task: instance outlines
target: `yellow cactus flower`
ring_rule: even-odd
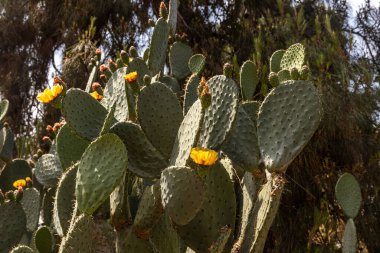
[[[103,95],[100,94],[96,91],[93,92],[89,94],[94,98],[99,101],[103,99]]]
[[[37,96],[37,100],[44,103],[49,103],[51,102],[62,93],[63,89],[63,86],[58,84],[56,84],[50,89],[46,88],[44,91]]]
[[[195,163],[201,165],[210,166],[214,164],[218,159],[218,153],[215,151],[210,149],[197,147],[191,149],[190,156]]]
[[[125,80],[129,83],[132,83],[136,81],[137,79],[137,72],[135,71],[133,72],[132,72],[124,76]]]
[[[32,181],[30,177],[26,177],[25,180],[27,183],[29,182],[33,182]]]
[[[14,187],[18,189],[20,187],[25,187],[26,185],[26,180],[22,179],[18,179],[20,180],[16,180],[13,184]]]

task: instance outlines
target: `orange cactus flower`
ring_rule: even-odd
[[[26,180],[22,179],[18,179],[20,180],[15,180],[17,181],[13,182],[13,186],[18,189],[20,187],[25,187],[26,185]]]
[[[214,164],[218,159],[218,153],[215,151],[210,149],[195,147],[197,148],[192,148],[190,154],[191,159],[197,164],[200,165],[210,166]]]
[[[94,98],[99,101],[103,99],[103,96],[101,95],[96,91],[93,92],[89,94]]]
[[[37,100],[43,103],[49,103],[51,102],[62,93],[63,89],[63,86],[58,84],[56,84],[50,89],[46,88],[44,91],[37,96]]]
[[[136,81],[137,79],[137,72],[135,71],[133,72],[132,72],[124,76],[125,80],[129,83],[132,83]]]

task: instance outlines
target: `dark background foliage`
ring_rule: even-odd
[[[321,93],[324,109],[323,122],[311,142],[292,164],[287,175],[287,189],[281,202],[279,213],[268,237],[266,252],[331,252],[339,248],[344,218],[334,199],[334,186],[340,174],[347,171],[352,173],[360,180],[363,196],[363,205],[357,223],[361,252],[380,252],[380,242],[377,237],[380,233],[379,164],[379,101],[380,43],[380,9],[373,7],[368,0],[353,17],[349,19],[349,6],[345,0],[322,1],[318,0],[291,1],[287,0],[237,0],[233,1],[217,0],[181,0],[177,29],[180,34],[186,33],[188,42],[195,51],[207,56],[206,77],[220,73],[224,62],[232,62],[237,69],[246,59],[253,59],[259,68],[260,81],[255,98],[260,101],[271,87],[267,80],[269,56],[277,49],[284,49],[293,43],[300,42],[306,47],[307,59],[312,72],[312,78]],[[49,69],[53,68],[71,87],[84,87],[89,73],[87,66],[97,47],[101,46],[105,56],[104,60],[115,57],[121,49],[134,45],[141,50],[147,47],[147,36],[151,31],[148,25],[148,18],[156,19],[160,1],[96,0],[45,0],[1,0],[0,5],[0,95],[10,101],[10,112],[7,119],[15,133],[39,141],[46,125],[58,121],[60,116],[57,110],[39,105],[35,99],[37,93],[46,88]],[[20,152],[19,156],[27,156],[38,147],[30,146],[27,152]],[[54,56],[63,58],[63,66],[57,66]]]

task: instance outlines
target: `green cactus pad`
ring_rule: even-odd
[[[57,183],[59,178],[62,174],[63,171],[59,160],[57,156],[50,154],[44,154],[38,159],[34,172],[35,176],[38,181],[38,182],[47,187],[55,187]]]
[[[1,233],[0,240],[0,252],[3,253],[9,252],[9,250],[19,242],[26,229],[26,216],[21,204],[17,202],[11,201],[0,205],[0,235]]]
[[[161,83],[157,82],[148,85],[142,89],[137,103],[138,117],[141,127],[150,141],[164,156],[168,158],[172,150],[173,146],[178,130],[183,118],[182,109],[176,95],[168,87]]]
[[[190,70],[188,66],[188,63],[190,58],[193,54],[191,47],[181,42],[176,41],[170,48],[169,59],[169,60],[171,72],[171,75],[180,80],[181,80],[190,74]]]
[[[187,161],[189,157],[191,148],[195,145],[196,138],[201,124],[202,114],[202,109],[201,104],[198,99],[192,106],[189,110],[181,124],[179,129],[177,135],[173,148],[170,160],[170,165],[181,166],[185,166]]]
[[[207,196],[200,211],[196,215],[194,219],[184,226],[178,226],[177,230],[180,236],[188,246],[197,252],[209,252],[208,249],[218,238],[222,227],[229,226],[233,231],[235,226],[236,210],[236,203],[234,187],[233,183],[225,167],[228,166],[226,161],[222,160],[222,161],[209,168],[205,176],[204,180],[207,187]]]
[[[141,239],[139,238],[131,231],[128,235],[127,237],[127,241],[125,247],[122,252],[127,252],[149,253],[153,253],[155,252],[152,247],[152,246],[148,240]]]
[[[39,219],[40,213],[40,194],[38,190],[36,188],[32,187],[33,188],[28,188],[24,189],[23,194],[23,196],[20,202],[23,208],[26,215],[27,222],[26,225],[27,229],[29,232],[33,232],[37,227]]]
[[[173,166],[165,169],[162,173],[160,181],[162,198],[162,201],[166,211],[169,215],[174,223],[181,225],[185,225],[193,219],[200,209],[206,197],[206,187],[200,176],[195,171],[188,167],[177,167]]]
[[[145,75],[150,75],[150,72],[144,60],[138,57],[134,58],[133,59],[128,65],[127,69],[127,73],[130,73],[136,71],[137,73],[137,80],[139,84],[141,87],[144,86],[144,82],[143,80]]]
[[[175,35],[177,22],[177,15],[179,3],[179,0],[170,0],[169,3],[169,12],[168,16],[167,21],[169,25],[170,30],[170,34],[173,36]]]
[[[119,136],[122,140],[128,151],[128,155],[129,159],[128,164],[128,170],[137,175],[141,177],[154,178],[160,176],[161,172],[167,165],[167,161],[148,140],[139,125],[129,122],[121,122],[114,125],[109,131]]]
[[[108,133],[112,125],[116,123],[115,118],[114,119],[116,104],[114,104],[110,109],[107,115],[101,130],[100,135],[103,135]]]
[[[127,173],[124,177],[120,183],[111,194],[110,197],[110,210],[109,208],[110,215],[109,224],[111,224],[115,227],[119,226],[119,224],[123,224],[128,223],[130,218],[131,220],[130,209],[128,199],[128,179],[130,174]]]
[[[81,157],[87,147],[90,143],[88,140],[84,139],[79,136],[66,124],[60,130],[56,138],[57,146],[57,152],[63,169],[66,169],[76,163]]]
[[[239,228],[238,233],[238,238],[235,243],[233,248],[238,252],[250,252],[250,248],[253,242],[254,238],[255,218],[256,218],[253,214],[253,212],[258,190],[255,182],[255,178],[253,176],[250,172],[245,172],[244,176],[242,180],[242,192],[240,198],[242,202],[241,205],[241,214],[237,214],[242,218],[238,220],[240,223],[238,227]]]
[[[15,189],[13,186],[13,182],[20,179],[24,179],[28,177],[32,178],[32,170],[27,161],[22,159],[14,159],[9,163],[5,165],[1,171],[0,176],[0,189],[4,192],[5,192],[9,190]]]
[[[255,101],[247,101],[249,102],[244,102],[240,105],[244,110],[250,118],[252,122],[253,122],[256,127],[257,123],[257,119],[260,106],[260,103]]]
[[[268,232],[276,216],[279,207],[280,201],[284,187],[285,181],[280,174],[272,174],[272,178],[268,178],[267,182],[260,191],[254,206],[254,209],[252,215],[254,218],[253,225],[254,223],[254,239],[252,243],[251,248],[249,252],[263,252],[264,247]]]
[[[161,198],[160,185],[158,181],[153,185],[146,187],[142,196],[134,221],[134,229],[148,231],[150,231],[153,227],[159,220],[163,212],[163,207],[161,202]]]
[[[281,59],[281,61],[280,65],[281,69],[286,69],[291,70],[292,68],[296,68],[300,70],[302,67],[305,59],[304,46],[299,43],[291,45],[287,50],[286,50]]]
[[[205,111],[204,118],[202,125],[199,142],[200,147],[208,148],[218,150],[232,128],[233,123],[237,112],[239,91],[238,86],[233,80],[228,78],[223,75],[213,77],[207,81],[211,95],[211,104]]]
[[[64,236],[69,228],[71,218],[74,210],[75,192],[76,176],[78,167],[77,165],[68,169],[62,176],[59,181],[54,201],[53,216],[53,221],[54,227],[56,231],[59,236]]]
[[[17,247],[13,248],[11,252],[9,253],[35,253],[33,249],[25,245],[18,245]]]
[[[92,253],[95,245],[93,235],[95,228],[95,224],[91,216],[83,214],[77,218],[76,218],[74,222],[70,228],[65,238],[63,239],[59,249],[59,253]]]
[[[166,214],[162,215],[159,221],[155,226],[152,231],[150,236],[150,240],[157,252],[181,253],[181,240],[174,228],[172,223],[168,214],[164,213]]]
[[[278,72],[278,77],[279,83],[282,83],[292,79],[290,75],[290,71],[288,69],[284,69]]]
[[[47,189],[43,196],[42,202],[41,215],[42,220],[43,224],[47,224],[48,225],[52,224],[53,209],[55,192],[55,188],[50,188],[48,189]]]
[[[39,253],[50,253],[53,251],[54,243],[54,239],[49,227],[45,226],[41,226],[43,227],[39,227],[35,234],[33,238],[34,242],[34,244]]]
[[[114,117],[119,121],[127,121],[129,113],[128,106],[128,99],[126,89],[127,88],[124,77],[127,72],[127,68],[123,67],[118,69],[113,73],[111,78],[108,81],[104,90],[104,97],[100,103],[110,112],[112,106],[115,104],[115,112]]]
[[[79,89],[71,88],[67,93],[63,100],[62,107],[62,112],[68,125],[80,136],[89,140],[95,139],[99,134],[102,128],[105,119],[107,114],[107,109],[103,107],[100,103],[87,93]]]
[[[335,187],[335,195],[339,204],[342,208],[346,216],[352,219],[356,217],[360,209],[362,198],[360,187],[359,183],[357,181],[354,176],[349,173],[344,173],[339,179]]]
[[[166,75],[159,78],[160,82],[164,83],[165,85],[171,89],[171,91],[177,95],[177,98],[180,98],[181,90],[181,88],[178,82],[174,77],[168,76],[167,77]]]
[[[95,225],[95,229],[93,232],[93,240],[95,245],[94,246],[93,252],[100,253],[114,253],[115,251],[114,247],[115,237],[115,233],[113,228],[106,221],[98,220],[97,220]]]
[[[244,62],[240,70],[240,84],[242,96],[243,100],[252,100],[256,89],[256,87],[259,81],[257,74],[257,70],[256,65],[253,61],[247,60],[249,61]]]
[[[198,99],[197,88],[200,82],[200,78],[199,78],[198,74],[192,74],[187,81],[185,88],[184,100],[183,105],[183,115],[186,115],[190,108],[195,102]]]
[[[122,179],[126,171],[128,159],[127,151],[122,141],[114,134],[105,134],[100,137],[90,144],[83,155],[79,165],[77,174],[75,195],[76,195],[79,210],[88,214],[92,214],[109,196]]]
[[[222,150],[233,162],[245,170],[252,171],[258,168],[259,161],[260,157],[260,151],[258,146],[258,142],[256,126],[244,110],[242,106],[239,106],[238,112],[236,118],[233,128],[229,137],[223,145]]]
[[[220,234],[217,240],[210,246],[209,251],[211,253],[220,253],[224,252],[224,250],[229,238],[230,238],[231,232],[232,232],[230,227],[226,226],[221,229]]]
[[[358,252],[357,249],[357,237],[356,228],[354,222],[352,218],[349,218],[346,224],[342,241],[343,246],[342,249],[342,253],[354,253]]]
[[[311,82],[303,81],[289,81],[275,88],[270,92],[261,105],[258,117],[258,140],[262,158],[267,168],[270,172],[277,171],[284,171],[292,161],[302,150],[311,138],[318,127],[321,119],[321,105],[317,91]]]
[[[9,105],[9,101],[5,99],[4,99],[0,101],[0,121],[3,121],[8,111]]]
[[[281,69],[281,60],[286,50],[285,50],[281,49],[283,50],[278,50],[273,53],[270,59],[270,72],[274,72],[276,73],[280,71]]]
[[[13,156],[14,142],[14,135],[10,128],[8,127],[4,127],[3,126],[2,131],[5,131],[2,133],[4,137],[5,136],[2,148],[0,154],[0,159],[7,163],[11,161]]]
[[[206,58],[204,55],[200,54],[195,54],[189,59],[188,66],[190,70],[193,74],[201,74],[205,66],[206,62]]]
[[[150,44],[150,48],[148,61],[148,65],[153,75],[157,74],[163,67],[165,63],[166,57],[166,53],[168,44],[169,32],[169,26],[167,22],[163,18],[159,18],[156,23],[153,32]]]

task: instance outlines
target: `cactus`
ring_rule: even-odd
[[[240,69],[240,86],[235,82],[234,75],[238,74],[237,63],[224,65],[224,75],[211,76],[207,81],[201,75],[206,65],[206,57],[200,54],[193,55],[192,49],[183,43],[185,36],[175,36],[178,0],[170,0],[169,13],[164,2],[160,6],[160,17],[154,25],[150,46],[141,59],[135,47],[129,47],[129,55],[123,50],[115,61],[109,58],[109,66],[100,65],[100,50],[92,61],[92,69],[85,91],[73,88],[62,94],[61,112],[67,124],[57,133],[45,138],[51,144],[49,152],[35,154],[34,182],[23,180],[32,176],[32,170],[27,161],[13,158],[14,137],[7,126],[0,131],[0,158],[7,163],[1,171],[0,180],[0,252],[16,251],[29,252],[24,246],[32,239],[31,248],[40,252],[89,252],[214,252],[262,252],[268,232],[276,215],[285,185],[284,174],[289,165],[308,143],[318,127],[321,117],[321,105],[317,90],[311,82],[305,80],[309,74],[302,45],[296,44],[285,50],[278,50],[271,57],[270,68],[260,64],[260,75],[269,77],[271,86],[260,76],[262,94],[255,94],[259,82],[258,69],[253,61],[246,61]],[[357,215],[361,201],[358,186],[346,175],[338,184],[336,192],[338,201],[349,218],[343,240],[343,250],[350,253],[357,243],[353,218]],[[4,99],[0,104],[0,122],[4,119],[8,104]],[[96,83],[97,69],[101,70],[102,85]],[[252,100],[266,96],[262,102]],[[99,93],[90,95],[91,89]],[[38,223],[41,214],[43,224]],[[268,95],[265,90],[271,88]]]
[[[81,157],[87,147],[91,143],[87,140],[82,138],[75,133],[68,125],[64,125],[60,130],[56,138],[57,153],[63,169],[65,170],[80,160]]]
[[[25,245],[20,245],[12,249],[13,250],[9,253],[34,253],[33,249]]]
[[[2,133],[4,140],[0,154],[0,159],[6,162],[10,162],[12,160],[14,145],[14,135],[13,133],[9,127],[4,126],[2,129],[3,133]]]
[[[162,173],[161,179],[161,189],[163,203],[166,210],[173,222],[179,225],[184,225],[192,220],[200,209],[206,197],[206,186],[197,173],[188,167],[176,167],[175,166],[166,168]]]
[[[206,58],[204,55],[200,54],[195,54],[189,59],[188,66],[190,70],[193,74],[198,74],[199,76],[203,70],[205,66],[206,62]]]
[[[174,77],[180,80],[184,78],[190,73],[190,68],[189,70],[188,63],[190,58],[193,54],[191,47],[181,42],[176,41],[170,48],[169,58],[171,73]]]
[[[63,171],[59,159],[55,155],[51,154],[43,154],[38,160],[36,164],[36,167],[34,171],[35,177],[37,178],[38,182],[47,187],[55,187]]]
[[[0,230],[1,234],[0,241],[0,252],[5,253],[9,251],[12,247],[17,244],[26,230],[26,215],[20,203],[14,201],[10,201],[0,205]]]
[[[122,141],[114,134],[105,134],[90,144],[83,155],[80,163],[78,167],[76,182],[75,194],[77,199],[79,210],[88,214],[92,214],[106,199],[120,182],[122,179],[127,167],[127,151]]]
[[[45,226],[43,226],[39,228],[38,229],[33,236],[34,244],[39,253],[50,253],[53,251],[54,245],[54,239],[49,227]]]
[[[3,168],[0,175],[0,189],[1,189],[5,192],[9,190],[14,189],[13,184],[16,180],[23,179],[27,177],[32,177],[32,170],[30,166],[26,160],[22,159],[14,159]]]
[[[170,89],[163,84],[158,82],[155,82],[142,89],[137,104],[138,118],[141,126],[144,132],[155,148],[161,152],[165,157],[169,157],[179,127],[183,119],[181,106],[177,98]],[[156,130],[160,128],[160,132]]]
[[[24,211],[26,215],[26,221],[27,221],[26,225],[27,231],[32,232],[36,229],[38,224],[40,213],[40,194],[39,192],[36,188],[32,187],[24,190],[23,191],[23,196],[20,202]]]
[[[256,86],[258,84],[259,80],[257,75],[257,71],[256,66],[253,61],[247,61],[243,63],[243,64],[240,71],[240,84],[242,96],[243,100],[252,100],[255,92]]]
[[[316,89],[312,83],[304,81],[289,81],[277,87],[270,92],[262,104],[258,116],[258,138],[261,155],[266,167],[270,172],[277,171],[284,171],[290,163],[301,151],[313,135],[317,128],[321,119],[320,102],[318,94]],[[272,132],[267,130],[272,128]]]
[[[153,32],[150,44],[148,63],[149,68],[154,75],[158,73],[163,67],[165,63],[166,57],[166,52],[168,44],[169,32],[169,26],[164,18],[159,18],[156,23]]]
[[[359,184],[353,175],[345,173],[341,175],[335,187],[335,196],[345,215],[349,218],[346,223],[342,241],[343,246],[341,251],[344,253],[352,253],[357,252],[357,242],[356,227],[353,219],[358,215],[362,201],[362,197],[360,188]]]
[[[76,177],[78,166],[76,165],[67,170],[61,177],[57,187],[56,194],[54,199],[53,218],[53,223],[55,230],[61,237],[65,235],[69,227],[74,207],[75,195],[75,191]]]

